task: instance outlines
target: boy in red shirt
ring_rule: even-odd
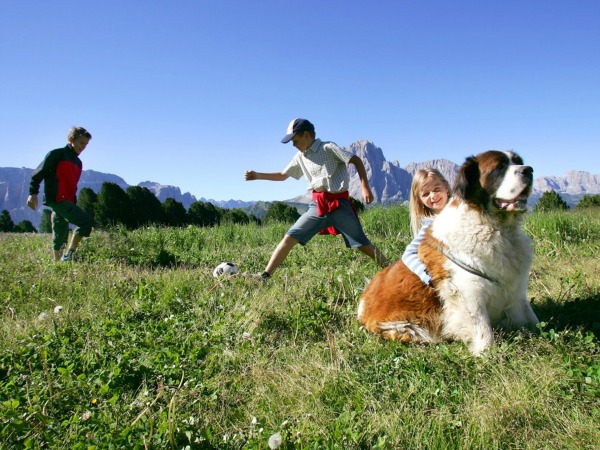
[[[29,193],[26,203],[34,211],[38,206],[38,195],[41,182],[44,181],[44,197],[43,204],[50,207],[52,211],[51,220],[52,224],[54,260],[71,261],[78,246],[83,237],[88,237],[92,231],[93,219],[82,209],[76,205],[76,198],[77,186],[82,170],[82,163],[79,156],[86,147],[92,136],[84,127],[72,127],[68,134],[68,144],[64,147],[50,151],[39,166],[33,172],[30,184]],[[67,243],[69,231],[69,223],[73,223],[76,227],[66,252],[63,255],[61,251]]]

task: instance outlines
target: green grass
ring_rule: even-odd
[[[600,276],[600,220],[597,210],[528,215],[525,229],[535,240],[535,259],[530,278],[529,296],[542,324],[537,334],[496,334],[497,344],[483,358],[473,358],[461,343],[446,343],[436,346],[407,346],[382,340],[363,331],[355,319],[358,297],[378,268],[364,255],[345,249],[341,237],[318,236],[305,247],[297,246],[267,285],[243,275],[217,281],[211,271],[221,261],[234,261],[244,273],[261,272],[288,225],[226,225],[214,228],[157,229],[97,231],[81,245],[77,264],[52,264],[49,235],[2,234],[0,242],[0,449],[69,449],[266,449],[269,436],[279,432],[285,449],[400,449],[593,449],[600,441]],[[368,236],[390,259],[398,259],[410,238],[406,207],[371,208],[361,216]]]

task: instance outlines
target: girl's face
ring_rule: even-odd
[[[433,177],[426,180],[421,187],[419,197],[424,205],[436,214],[441,211],[448,201],[449,197],[449,193],[443,182],[437,178]]]

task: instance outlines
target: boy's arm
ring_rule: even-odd
[[[368,179],[364,165],[362,161],[358,156],[354,155],[348,162],[351,163],[355,166],[361,182],[361,185],[363,198],[367,204],[373,203],[373,196],[370,188]]]
[[[42,162],[34,171],[32,174],[29,187],[29,195],[26,201],[26,205],[31,209],[36,210],[38,206],[38,198],[39,188],[46,175],[51,169],[55,163],[55,159],[56,151],[52,151],[47,154]]]
[[[259,180],[280,181],[286,180],[289,176],[285,173],[281,172],[266,173],[256,172],[252,170],[245,171],[245,181]]]

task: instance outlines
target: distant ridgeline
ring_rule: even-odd
[[[415,172],[424,167],[435,167],[453,184],[459,165],[450,161],[442,159],[409,164],[402,169],[397,161],[386,161],[382,150],[369,141],[361,140],[351,144],[347,149],[357,155],[363,160],[374,197],[374,204],[387,205],[408,202],[412,178]],[[37,229],[41,216],[41,209],[32,212],[25,204],[28,193],[30,179],[33,169],[23,168],[0,168],[0,211],[8,210],[15,224],[28,219]],[[534,182],[534,192],[529,202],[530,209],[545,191],[555,190],[571,208],[585,195],[600,194],[600,176],[581,171],[570,171],[563,177],[554,176],[537,178]],[[191,204],[199,200],[227,209],[238,208],[261,219],[270,203],[254,201],[199,199],[187,192],[182,194],[180,188],[148,181],[137,184],[148,189],[162,202],[171,197],[188,209]],[[98,194],[104,182],[115,183],[125,191],[129,186],[120,176],[84,169],[78,188],[88,187]],[[351,182],[350,187],[350,195],[358,199],[362,199],[360,180],[352,164],[350,167]],[[310,201],[309,195],[305,194],[292,199],[281,200],[300,209]]]

